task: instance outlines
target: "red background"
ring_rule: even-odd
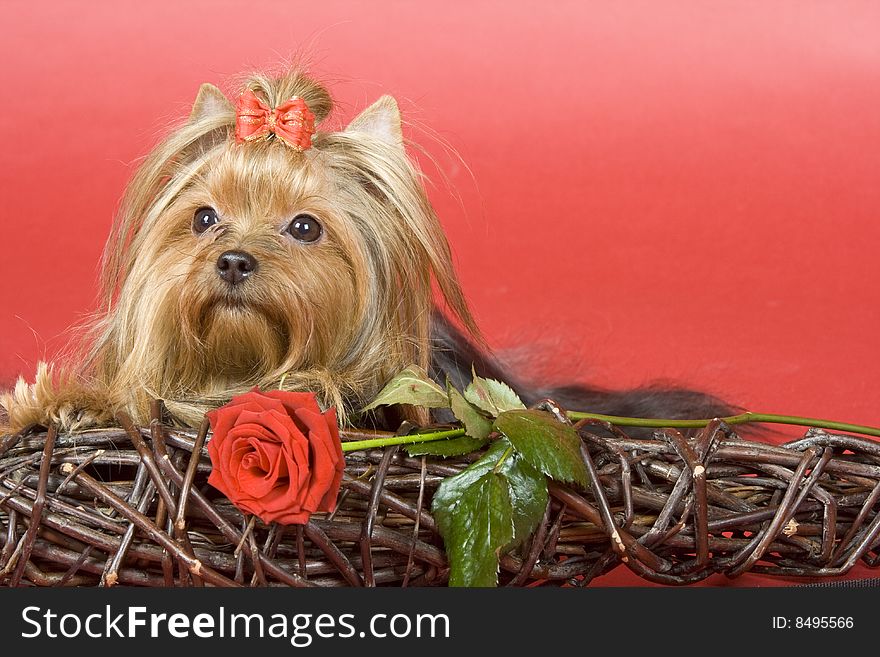
[[[335,83],[340,125],[383,92],[396,95],[411,125],[406,132],[438,161],[428,171],[439,184],[432,194],[455,251],[463,284],[490,342],[521,369],[542,377],[624,387],[663,378],[713,391],[752,410],[807,415],[880,426],[878,336],[880,313],[880,226],[880,5],[874,2],[523,2],[261,2],[4,3],[0,36],[2,113],[0,117],[0,239],[3,265],[0,277],[0,381],[8,382],[63,345],[63,330],[93,306],[100,249],[133,164],[154,144],[167,122],[186,113],[201,81],[224,84],[235,74],[306,52],[317,72]],[[605,582],[640,582],[619,573]]]

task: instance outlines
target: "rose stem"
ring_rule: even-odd
[[[385,438],[378,438],[366,440],[345,442],[342,443],[342,450],[345,452],[369,449],[376,447],[382,447],[407,444],[413,444],[438,440],[461,437],[465,435],[465,429],[454,429],[445,431],[403,436],[392,436]]]
[[[814,427],[880,437],[880,428],[820,419],[797,416],[747,412],[740,414],[721,418],[701,419],[686,419],[638,418],[573,411],[568,411],[568,418],[573,421],[588,419],[604,421],[613,425],[662,428],[700,428],[706,426],[715,419],[719,419],[729,425],[752,423],[784,424]],[[412,444],[462,437],[467,434],[463,428],[443,431],[400,436],[389,434],[385,437],[342,442],[342,451],[347,452],[397,445]]]
[[[736,415],[719,418],[728,425],[751,423],[766,423],[785,424],[830,429],[880,437],[880,428],[798,416],[746,412]],[[629,426],[673,428],[696,428],[703,427],[710,423],[712,419],[703,419],[689,420],[634,418],[571,411],[567,413],[571,420],[590,419],[604,420],[619,426]]]

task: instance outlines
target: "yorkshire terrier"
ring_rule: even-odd
[[[729,409],[715,398],[692,391],[645,389],[615,392],[573,387],[550,390],[515,384],[487,352],[455,274],[447,239],[424,190],[421,174],[406,154],[398,105],[391,96],[383,96],[340,131],[319,129],[334,105],[325,86],[296,69],[279,77],[253,75],[234,104],[215,85],[202,84],[188,119],[157,146],[138,169],[127,190],[103,256],[101,308],[77,339],[81,353],[59,364],[39,363],[33,385],[19,379],[14,389],[0,398],[13,432],[30,425],[54,423],[66,431],[111,423],[120,409],[139,422],[148,422],[150,400],[161,399],[177,423],[197,426],[206,411],[255,386],[315,391],[326,406],[335,405],[342,421],[351,421],[391,377],[414,362],[439,379],[462,385],[474,369],[481,375],[511,382],[527,403],[548,396],[572,408],[615,414],[677,417],[722,415]]]

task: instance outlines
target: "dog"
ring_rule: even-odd
[[[626,391],[608,391],[575,386],[554,389],[521,383],[502,369],[483,342],[456,275],[446,237],[424,189],[421,174],[406,153],[398,105],[391,96],[383,96],[339,131],[321,129],[334,106],[327,88],[304,71],[295,69],[278,76],[250,75],[234,103],[212,84],[202,84],[188,118],[153,149],[129,184],[103,255],[101,306],[76,339],[79,351],[64,362],[38,364],[34,384],[21,379],[2,398],[11,430],[53,423],[68,432],[112,423],[119,410],[141,423],[148,422],[150,401],[160,398],[176,423],[196,427],[207,411],[254,387],[315,391],[324,406],[336,406],[341,422],[350,423],[390,378],[412,363],[420,365],[438,379],[463,387],[473,371],[510,383],[527,404],[547,396],[567,407],[609,414],[674,417],[713,417],[727,414],[727,405],[711,396],[690,390],[650,388]]]

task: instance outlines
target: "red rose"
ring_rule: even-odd
[[[236,397],[227,404],[207,414],[213,431],[213,436],[206,446],[213,466],[208,482],[224,494],[238,507],[257,516],[267,523],[274,521],[283,524],[306,524],[312,512],[332,511],[335,505],[344,467],[344,459],[339,438],[335,408],[322,414],[313,393],[298,393],[272,390],[263,393],[256,388],[250,392]]]

